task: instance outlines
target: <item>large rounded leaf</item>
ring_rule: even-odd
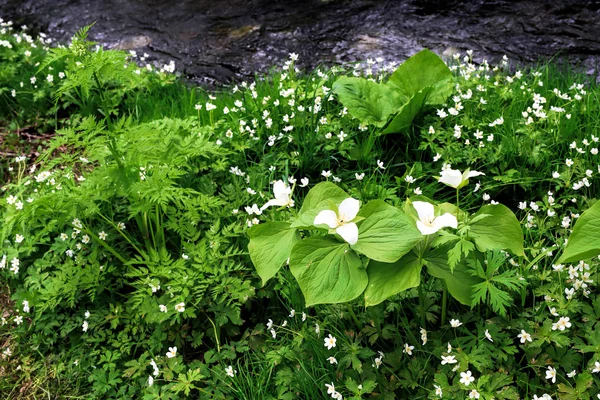
[[[513,212],[504,205],[498,204],[496,205],[485,205],[476,213],[472,217],[476,222],[472,223],[469,232],[475,243],[479,251],[484,252],[488,250],[511,250],[515,255],[524,256],[523,241],[524,241],[521,226]]]
[[[593,206],[584,212],[577,220],[573,228],[573,232],[569,238],[567,245],[563,253],[558,262],[564,263],[582,260],[600,255],[600,201],[597,201]]]
[[[290,223],[284,222],[269,222],[267,223],[253,226],[248,232],[250,239],[248,247],[251,259],[264,285],[271,278],[277,273],[283,264],[290,256],[293,246],[301,239],[296,229],[290,228]]]
[[[360,211],[358,216],[366,218],[359,226],[359,232],[358,241],[352,248],[373,260],[387,263],[391,263],[397,260],[412,249],[423,237],[414,225],[413,221],[397,208],[390,205],[381,200],[375,200],[366,204]]]
[[[393,263],[385,263],[374,261],[370,261],[367,268],[367,272],[369,277],[369,282],[364,294],[365,306],[373,306],[378,304],[390,297],[396,294],[411,288],[419,286],[422,266],[422,262],[411,252]]]
[[[292,228],[307,228],[313,226],[314,219],[318,215],[320,211],[327,209],[331,209],[331,203],[338,205],[345,199],[350,197],[347,193],[336,185],[330,182],[321,182],[313,187],[306,196],[304,200],[297,219],[291,224]]]
[[[341,77],[335,81],[332,88],[333,92],[337,94],[339,100],[347,109],[349,113],[363,123],[376,125],[380,127],[387,123],[389,115],[396,112],[402,103],[401,102],[395,90],[385,85],[374,82],[363,78],[351,77]]]
[[[426,104],[442,104],[451,94],[453,90],[452,79],[452,73],[442,59],[434,53],[426,48],[408,59],[397,68],[388,81],[388,85],[393,87],[406,99],[413,97],[420,91],[428,87],[434,88],[427,96]]]
[[[484,280],[471,275],[467,266],[464,261],[456,265],[452,271],[449,265],[447,253],[453,246],[445,245],[428,252],[425,256],[425,261],[428,273],[435,277],[443,280],[446,284],[449,292],[456,300],[465,305],[470,306],[472,302],[473,287]]]
[[[367,274],[358,255],[345,243],[341,243],[327,237],[312,237],[297,243],[292,250],[290,261],[290,269],[298,282],[306,300],[306,307],[317,304],[340,303],[349,301],[358,297],[364,290],[368,282]]]
[[[397,113],[385,129],[381,132],[382,134],[397,133],[401,132],[411,126],[414,119],[423,109],[426,103],[428,97],[433,91],[434,87],[427,87],[417,93],[413,96],[399,109]]]

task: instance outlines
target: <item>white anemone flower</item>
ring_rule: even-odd
[[[295,202],[291,198],[292,189],[285,183],[281,180],[277,180],[273,185],[274,199],[269,200],[266,204],[261,207],[261,211],[271,206],[277,206],[284,207],[282,206],[293,207]]]
[[[454,188],[459,189],[468,184],[468,179],[476,176],[485,175],[484,173],[478,171],[474,171],[466,170],[462,174],[460,170],[449,169],[445,169],[440,172],[441,176],[438,181]]]
[[[417,212],[419,219],[417,222],[417,227],[422,235],[429,235],[434,233],[445,227],[451,227],[455,229],[457,228],[458,222],[456,216],[448,213],[436,217],[434,214],[434,207],[431,203],[419,201],[414,201],[412,204]]]
[[[324,224],[335,230],[335,232],[351,245],[357,244],[358,238],[358,228],[355,222],[350,222],[355,219],[358,213],[360,205],[358,200],[351,198],[347,198],[340,203],[337,212],[330,210],[322,210],[315,218],[313,224],[316,225],[320,225]]]

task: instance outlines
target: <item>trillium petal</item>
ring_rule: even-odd
[[[273,188],[274,197],[277,198],[281,198],[285,196],[285,197],[289,198],[289,194],[291,193],[291,188],[285,183],[281,180],[279,180],[274,183]]]
[[[279,198],[269,200],[267,203],[260,208],[260,211],[264,211],[267,208],[271,206],[280,206],[278,207],[287,206],[291,204],[292,207],[293,205],[293,201],[291,202],[289,198],[290,197],[288,197],[281,199],[277,199]]]
[[[357,225],[354,223],[348,223],[341,226],[336,229],[336,233],[340,235],[343,239],[351,245],[357,244],[358,238],[359,233]]]
[[[347,198],[341,202],[338,208],[338,212],[340,219],[344,222],[348,222],[354,219],[357,215],[360,207],[360,203],[358,200],[351,198]]]
[[[275,206],[279,205],[279,203],[277,199],[271,199],[260,208],[261,212],[262,211],[271,206]]]
[[[455,229],[457,228],[458,223],[457,219],[455,215],[448,213],[446,213],[441,216],[439,216],[435,218],[432,224],[433,228],[437,231],[445,227],[451,227]]]
[[[289,195],[285,195],[285,194],[281,196],[276,198],[275,200],[277,201],[278,205],[285,206],[290,204],[291,202]]]
[[[325,224],[331,228],[336,228],[338,224],[337,214],[334,211],[330,210],[323,210],[316,216],[314,220],[313,225],[318,225]]]
[[[477,171],[469,171],[465,178],[466,179],[467,179],[478,176],[482,175],[486,175],[484,173]]]
[[[427,202],[419,201],[414,201],[412,204],[417,212],[420,221],[424,223],[428,223],[434,219],[434,208],[433,204]]]
[[[457,188],[461,184],[463,180],[462,174],[459,170],[447,169],[441,171],[441,176],[439,182],[443,183],[452,187]]]
[[[435,233],[439,229],[435,229],[433,226],[424,224],[422,221],[418,220],[416,223],[418,229],[421,233],[423,235],[429,235]]]

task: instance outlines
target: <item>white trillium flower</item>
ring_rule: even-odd
[[[459,189],[468,184],[468,179],[476,176],[485,175],[484,173],[476,171],[469,171],[468,169],[462,173],[458,170],[450,169],[445,169],[440,172],[441,176],[438,181],[454,188]]]
[[[315,226],[324,224],[335,230],[335,232],[351,245],[357,244],[358,239],[358,228],[355,222],[350,222],[356,218],[360,207],[360,203],[357,199],[349,198],[342,201],[338,207],[338,211],[326,210],[321,211],[315,218],[313,223]]]
[[[417,222],[417,227],[422,235],[429,235],[434,233],[445,227],[451,227],[456,229],[458,222],[456,216],[448,213],[436,217],[434,214],[434,207],[431,203],[419,201],[411,203],[417,212],[419,219]]]
[[[266,204],[261,207],[261,211],[271,206],[277,206],[284,207],[282,206],[293,207],[295,202],[291,198],[292,189],[285,183],[281,180],[277,180],[273,185],[274,199],[269,200]]]

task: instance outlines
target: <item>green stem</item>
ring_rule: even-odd
[[[419,284],[419,310],[421,322],[421,327],[422,325],[423,329],[427,329],[426,327],[426,323],[425,302],[425,294],[423,288],[423,284]]]
[[[215,337],[215,341],[217,346],[218,353],[220,354],[220,345],[219,338],[217,333],[217,329],[215,324],[210,317],[207,316],[207,317],[211,324],[212,324]]]
[[[106,221],[135,249],[139,254],[143,254],[143,253],[132,241],[122,230],[120,230],[114,222],[107,217],[102,214],[103,213],[98,213],[98,215]]]
[[[112,254],[124,264],[126,264],[127,260],[117,253],[115,249],[114,249],[104,241],[99,239],[98,236],[89,230],[85,228],[81,228],[80,231],[87,234],[93,238],[91,239],[93,239],[103,247]],[[74,230],[78,228],[73,226]]]
[[[446,322],[447,315],[447,301],[448,291],[447,286],[444,281],[442,297],[442,304],[441,323],[441,327],[445,326]]]
[[[362,331],[363,327],[363,324],[359,322],[359,321],[352,307],[349,303],[346,303],[346,306],[349,313],[357,327]]]
[[[165,240],[164,236],[164,232],[162,227],[160,210],[158,205],[156,205],[155,208],[155,224],[157,240],[158,241],[163,244],[163,249],[164,247]]]
[[[456,213],[457,221],[459,221],[459,216],[460,210],[459,205],[460,207],[459,194],[459,189],[456,189],[456,205],[457,209]]]
[[[142,233],[143,240],[146,247],[148,249],[152,248],[149,238],[149,235],[146,223],[145,222],[142,215],[139,214],[135,216],[135,218],[138,228]]]

